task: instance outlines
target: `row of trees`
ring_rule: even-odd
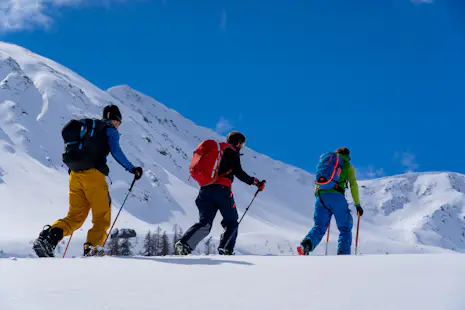
[[[174,254],[174,250],[172,249],[172,245],[178,240],[178,236],[177,227],[175,227],[173,235],[173,240],[171,243],[166,231],[162,231],[160,227],[157,227],[156,231],[153,234],[150,230],[146,235],[144,240],[143,249],[140,254],[146,256],[164,256]]]
[[[172,229],[172,233],[171,237],[165,230],[162,230],[159,226],[154,232],[150,231],[145,235],[142,249],[139,254],[145,256],[159,256],[174,255],[174,244],[180,239],[183,234],[182,230],[176,223]],[[134,238],[110,238],[108,242],[107,241],[106,255],[115,256],[130,256],[134,255]],[[214,254],[216,253],[216,246],[211,236],[204,243],[203,253],[207,255]],[[196,249],[195,254],[200,254],[200,247]]]

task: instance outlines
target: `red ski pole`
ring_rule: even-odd
[[[360,220],[360,213],[358,213],[358,221],[357,225],[356,238],[355,251],[355,255],[357,255],[358,245],[359,234]]]
[[[328,246],[330,234],[330,227],[331,223],[329,223],[327,231],[326,245],[325,254],[326,256],[328,253]]]
[[[71,234],[66,247],[62,258],[65,258],[66,254],[72,238],[73,234]]]

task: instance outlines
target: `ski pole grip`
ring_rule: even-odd
[[[263,181],[262,181],[259,183],[258,188],[256,195],[258,195],[258,193],[264,190],[264,186],[266,182],[264,179]]]

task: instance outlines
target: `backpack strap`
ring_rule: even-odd
[[[218,157],[218,164],[216,169],[216,173],[218,172],[221,160],[222,160],[224,153],[227,149],[231,149],[235,151],[236,152],[238,152],[236,148],[232,145],[231,144],[222,142],[223,143],[217,143],[220,151]],[[231,173],[232,173],[232,171],[231,169],[225,173],[218,175],[217,176],[215,181],[220,178],[225,177]],[[224,146],[222,150],[222,144]]]
[[[344,187],[340,185],[342,183],[337,183],[335,188],[334,189],[340,193],[343,194],[345,193]]]
[[[322,204],[324,208],[328,210],[332,215],[333,213],[326,205],[321,197],[320,192],[318,189],[317,193],[318,197],[319,197]]]
[[[335,187],[330,191],[334,190],[344,195],[345,193],[344,187],[340,186],[338,182]],[[316,195],[320,196],[320,192],[328,192],[328,190],[323,190],[319,188],[318,187],[315,191]]]
[[[114,129],[114,124],[107,124],[107,123],[100,120],[94,119],[81,119],[80,121],[84,126],[81,127],[80,137],[80,141],[70,142],[67,144],[75,144],[79,143],[79,149],[82,149],[84,141],[88,138],[93,138],[96,133],[104,129],[109,127],[113,127]]]

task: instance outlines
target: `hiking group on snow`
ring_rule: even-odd
[[[119,108],[114,105],[104,107],[102,119],[90,119],[72,120],[63,127],[62,134],[65,145],[63,161],[69,169],[69,211],[65,218],[57,220],[51,225],[46,225],[33,244],[34,251],[40,257],[54,257],[54,251],[59,242],[66,236],[70,236],[83,225],[91,210],[93,227],[88,231],[83,256],[103,256],[111,221],[111,199],[106,181],[109,171],[107,156],[111,153],[118,163],[135,176],[130,191],[135,182],[143,176],[143,168],[134,166],[127,158],[120,147],[120,136],[118,131],[123,119]],[[248,175],[241,166],[240,153],[246,142],[246,137],[241,133],[233,131],[227,137],[226,142],[206,140],[199,144],[195,151],[189,168],[191,177],[201,186],[195,202],[199,211],[199,221],[189,228],[175,244],[175,254],[180,255],[189,255],[210,232],[218,210],[224,219],[220,223],[224,229],[218,248],[219,255],[233,255],[240,223],[232,189],[232,184],[235,177],[246,184],[257,186],[257,191],[254,197],[265,188],[265,182]],[[340,148],[334,152],[325,153],[320,158],[316,174],[314,226],[303,239],[299,248],[299,254],[307,255],[313,251],[320,242],[329,226],[333,214],[340,232],[337,255],[351,254],[353,219],[345,195],[346,189],[349,185],[359,218],[364,214],[360,202],[355,170],[351,163],[350,151],[346,148]]]

